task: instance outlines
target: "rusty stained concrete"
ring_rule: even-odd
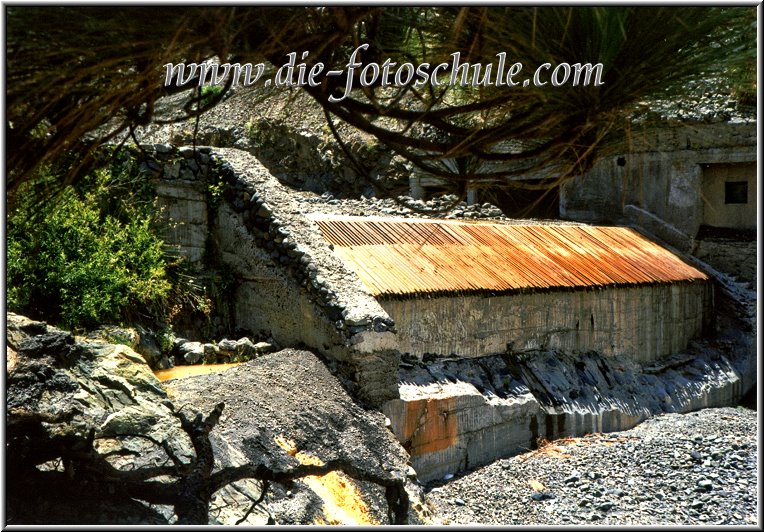
[[[446,474],[453,473],[486,463],[501,455],[517,453],[533,448],[538,434],[539,424],[544,422],[545,414],[530,392],[514,398],[485,397],[470,383],[458,381],[435,383],[424,386],[403,383],[400,388],[401,398],[389,401],[383,407],[383,411],[391,421],[391,429],[411,456],[412,464],[422,482],[426,482],[442,478]]]

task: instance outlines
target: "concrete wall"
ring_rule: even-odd
[[[712,293],[710,285],[702,283],[678,283],[670,285],[659,285],[625,288],[611,288],[583,291],[564,291],[508,295],[494,297],[468,296],[426,299],[382,300],[381,305],[395,321],[401,350],[421,358],[426,353],[447,356],[475,357],[505,352],[509,343],[512,350],[551,349],[571,352],[594,350],[607,356],[618,355],[640,362],[646,362],[684,349],[688,341],[702,332],[705,323],[711,316]]]
[[[205,252],[209,227],[208,218],[208,201],[206,176],[209,170],[210,157],[209,150],[197,153],[201,166],[193,158],[193,150],[187,149],[173,153],[169,147],[159,145],[155,149],[158,159],[167,158],[166,164],[160,165],[154,161],[140,163],[145,172],[153,173],[157,178],[155,182],[157,199],[156,203],[160,220],[160,235],[163,240],[171,245],[193,265],[200,265]]]
[[[650,417],[665,412],[687,412],[703,408],[734,405],[757,383],[755,328],[744,334],[737,323],[732,330],[722,324],[720,330],[724,343],[713,339],[693,342],[688,351],[668,357],[657,364],[643,365],[626,358],[604,357],[597,353],[573,354],[550,351],[533,352],[514,357],[486,357],[457,361],[438,361],[424,366],[401,369],[401,397],[385,403],[382,409],[391,421],[391,429],[411,455],[411,462],[420,480],[425,482],[535,448],[541,436],[548,440],[591,433],[625,430]]]
[[[756,162],[756,123],[716,123],[633,132],[629,145],[624,145],[622,153],[604,158],[589,172],[564,184],[561,190],[560,213],[562,218],[586,221],[641,222],[631,215],[645,211],[663,222],[647,228],[657,236],[676,245],[672,239],[677,233],[685,236],[678,249],[689,250],[700,226],[704,222],[703,169],[705,165],[726,164],[735,165]]]

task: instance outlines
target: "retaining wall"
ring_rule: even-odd
[[[756,383],[757,367],[755,332],[755,294],[751,294],[747,303],[733,312],[734,317],[725,319],[712,339],[692,341],[689,348],[651,364],[641,364],[622,356],[603,356],[597,353],[566,353],[548,350],[520,354],[456,360],[442,360],[400,369],[400,398],[388,402],[381,408],[391,421],[391,428],[408,452],[420,480],[426,482],[488,463],[498,458],[520,453],[536,447],[541,437],[547,440],[590,433],[625,430],[652,416],[667,412],[687,412],[703,408],[735,405]]]
[[[625,356],[637,362],[649,362],[684,349],[689,340],[699,335],[709,323],[714,294],[709,283],[684,283],[630,287],[610,287],[594,290],[541,292],[494,296],[462,296],[397,300],[381,300],[380,304],[395,321],[400,349],[421,359],[427,353],[443,356],[475,357],[510,351],[551,349],[569,352],[594,350],[606,356]]]

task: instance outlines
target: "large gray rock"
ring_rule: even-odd
[[[39,465],[40,469],[61,469],[56,451],[70,441],[74,444],[92,431],[94,448],[116,468],[137,468],[157,465],[166,459],[164,452],[151,441],[162,442],[181,459],[188,460],[193,454],[190,440],[169,408],[167,395],[143,359],[127,346],[94,341],[76,342],[71,334],[10,313],[7,317],[9,347],[15,351],[15,364],[8,369],[6,406],[7,454],[15,458],[10,465],[8,510],[9,522],[24,524],[65,524],[108,523],[114,524],[167,523],[167,517],[144,504],[105,496],[100,500],[74,500],[81,486],[71,485],[71,492],[47,493],[44,485],[14,483],[14,479],[27,478],[14,469],[41,462],[48,458],[57,462]]]
[[[356,405],[314,354],[301,351],[282,351],[216,375],[175,380],[169,395],[142,358],[127,346],[75,339],[70,333],[8,313],[6,452],[10,459],[6,472],[8,524],[176,524],[178,497],[193,485],[194,474],[209,464],[212,472],[233,466],[260,466],[284,472],[307,460],[344,460],[353,475],[405,483],[410,502],[409,519],[416,524],[428,513],[407,462],[408,456],[384,426],[384,418],[379,412],[366,412]],[[335,508],[317,479],[298,480],[284,485],[273,484],[265,500],[253,507],[263,491],[261,482],[246,477],[213,493],[202,519],[217,525],[261,525],[272,523],[352,522],[353,516],[368,516],[379,522],[387,522],[386,490],[370,482],[335,478],[329,488],[340,487],[367,507]],[[225,403],[219,423],[204,429],[204,421],[220,401]],[[143,501],[164,490],[173,495],[151,505]],[[181,417],[194,428],[183,428]]]
[[[242,360],[247,360],[255,356],[256,352],[256,347],[248,337],[244,337],[235,342],[235,351],[237,356]]]
[[[203,344],[199,342],[185,342],[178,347],[179,355],[184,364],[190,365],[199,363],[203,358],[205,353],[205,349]]]
[[[307,351],[286,349],[247,362],[224,372],[168,381],[166,385],[177,403],[190,402],[202,411],[209,411],[218,400],[226,402],[226,410],[218,429],[212,433],[213,443],[227,442],[242,455],[254,460],[265,456],[272,467],[289,467],[295,459],[283,447],[289,447],[291,454],[304,453],[325,462],[343,458],[354,468],[408,478],[407,491],[411,500],[410,523],[422,523],[429,516],[408,460],[408,455],[385,425],[385,417],[379,411],[367,411],[357,405],[317,356]],[[332,514],[332,502],[319,499],[311,485],[298,480],[289,488],[273,485],[274,501],[268,506],[278,524],[305,524],[315,522],[342,522],[348,524],[365,524],[364,520],[354,521],[352,512]],[[355,482],[345,478],[348,484],[357,486],[372,522],[388,523],[384,489],[367,482]]]

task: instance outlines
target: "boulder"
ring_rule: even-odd
[[[257,353],[256,348],[249,338],[244,337],[235,342],[236,347],[235,351],[238,358],[242,360],[248,360],[254,357]]]
[[[153,441],[162,442],[183,461],[194,455],[191,442],[168,406],[167,394],[142,357],[126,346],[95,342],[76,342],[72,334],[8,313],[8,340],[17,350],[16,363],[7,372],[6,452],[14,458],[7,471],[6,481],[8,486],[7,513],[9,522],[25,524],[109,523],[113,524],[168,523],[167,517],[146,505],[128,499],[104,497],[96,500],[84,496],[83,486],[73,483],[67,490],[50,493],[47,483],[35,483],[35,476],[42,471],[56,471],[62,467],[55,451],[71,441],[74,447],[85,435],[92,434],[93,448],[116,467],[125,467],[138,468],[157,464],[159,452]],[[35,463],[38,468],[26,469]]]
[[[98,342],[77,342],[70,333],[9,313],[7,318],[9,350],[14,350],[15,363],[7,368],[6,452],[15,458],[7,469],[6,482],[9,489],[6,504],[7,522],[17,524],[96,524],[104,525],[172,524],[175,519],[172,506],[150,505],[136,497],[126,497],[118,492],[118,481],[103,489],[104,481],[86,474],[79,477],[76,469],[66,471],[61,452],[76,457],[90,452],[91,463],[105,463],[121,471],[137,471],[168,464],[170,454],[181,464],[188,464],[195,456],[195,449],[163,387],[143,359],[129,347]],[[260,494],[260,482],[246,479],[218,490],[210,507],[209,524],[234,524],[244,516]],[[246,464],[246,458],[221,439],[215,446],[215,457],[221,466]],[[263,525],[273,520],[264,504],[255,508],[242,523],[248,525]],[[156,482],[165,483],[173,479],[157,477]]]
[[[192,342],[188,341],[178,346],[178,354],[183,364],[191,365],[199,363],[203,359],[205,352],[204,345],[199,342]]]
[[[216,363],[218,358],[219,353],[219,349],[216,345],[209,343],[204,343],[203,346],[203,354],[205,363]]]
[[[273,352],[275,350],[273,345],[267,342],[259,342],[254,345],[254,349],[257,354],[261,355]]]
[[[152,368],[157,367],[163,354],[157,343],[153,332],[140,326],[136,326],[136,329],[139,335],[139,339],[137,344],[134,348],[136,352],[143,356],[147,363]]]
[[[87,338],[93,340],[101,340],[113,344],[122,344],[134,349],[139,345],[140,339],[140,334],[135,328],[129,327],[123,327],[115,325],[101,325],[101,326],[87,334]]]
[[[223,339],[218,343],[218,347],[219,351],[224,352],[228,352],[232,353],[232,354],[236,352],[236,341],[227,339]]]
[[[345,391],[318,356],[308,351],[286,349],[259,357],[222,372],[172,380],[165,383],[177,404],[189,403],[206,412],[218,401],[225,401],[226,409],[219,426],[210,436],[214,444],[224,441],[243,456],[253,459],[264,454],[272,467],[287,468],[297,459],[327,462],[341,460],[359,471],[374,471],[404,480],[410,501],[409,524],[424,524],[430,517],[407,453],[386,425],[385,416],[379,412],[363,410]],[[325,480],[326,484],[315,481],[296,481],[288,487],[273,485],[274,501],[268,506],[276,523],[287,525],[318,523],[337,523],[353,525],[389,523],[384,489],[369,482],[357,481],[343,475]],[[333,492],[336,497],[319,498]],[[338,504],[345,497],[345,504]]]

